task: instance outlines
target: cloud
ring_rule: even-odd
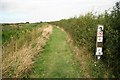
[[[29,21],[33,22],[38,21],[45,21],[58,20],[64,18],[68,18],[72,16],[83,14],[84,14],[90,11],[104,12],[104,10],[111,8],[114,4],[114,3],[118,1],[119,0],[0,0],[0,17],[2,17],[2,21],[0,22],[16,22]]]

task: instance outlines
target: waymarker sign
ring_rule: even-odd
[[[102,54],[103,56],[103,47],[102,49],[103,43],[103,32],[104,26],[102,25],[98,25],[97,31],[97,35],[96,46],[96,53],[97,59],[100,59],[101,57]]]

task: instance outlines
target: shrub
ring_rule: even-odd
[[[56,25],[57,25],[65,29],[71,36],[78,47],[83,47],[81,46],[87,47],[87,48],[94,56],[95,52],[96,36],[97,29],[97,25],[100,24],[104,25],[104,47],[103,45],[104,50],[104,54],[102,60],[105,64],[108,69],[113,72],[113,75],[117,77],[120,77],[120,53],[119,55],[120,47],[120,2],[117,2],[116,4],[111,11],[107,11],[103,14],[101,14],[98,16],[96,16],[91,13],[89,13],[84,16],[76,17],[68,19],[64,19],[59,21],[53,22],[50,23]]]

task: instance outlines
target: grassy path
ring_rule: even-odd
[[[71,51],[70,46],[67,41],[67,34],[63,31],[58,28],[54,27],[53,30],[52,34],[45,47],[44,46],[44,50],[43,52],[37,59],[35,63],[31,73],[29,77],[34,78],[73,78],[82,77],[83,75],[82,70],[81,72],[79,62],[75,59],[73,51]]]

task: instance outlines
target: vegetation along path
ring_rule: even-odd
[[[50,38],[47,43],[42,54],[38,57],[35,63],[31,73],[29,77],[36,78],[36,77],[39,78],[66,78],[68,77],[69,79],[70,77],[73,78],[81,77],[83,76],[78,63],[74,56],[73,51],[71,51],[70,46],[67,41],[67,34],[63,31],[60,29],[56,27],[55,28],[54,26],[53,31],[50,37]]]

